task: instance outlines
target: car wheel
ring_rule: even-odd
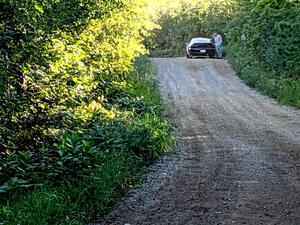
[[[211,54],[207,55],[210,57],[208,58],[215,58],[215,55]]]
[[[186,54],[186,58],[191,59],[193,57],[190,55]]]

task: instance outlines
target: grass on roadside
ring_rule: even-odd
[[[110,102],[116,112],[116,117],[110,121],[95,121],[94,125],[82,134],[73,133],[64,137],[57,147],[63,156],[62,165],[75,165],[73,174],[78,170],[79,176],[68,180],[68,177],[63,177],[55,183],[46,179],[43,185],[30,189],[17,189],[8,194],[6,200],[0,203],[0,224],[10,225],[23,224],[41,225],[50,224],[65,224],[72,225],[85,223],[99,213],[105,213],[124,196],[127,190],[132,187],[145,168],[161,155],[171,150],[174,140],[171,135],[171,124],[163,117],[164,109],[160,101],[160,96],[157,88],[156,71],[148,58],[142,57],[136,60],[135,70],[128,79],[125,88],[125,94]],[[82,173],[78,168],[82,166],[92,168],[89,173]]]
[[[276,74],[265,67],[262,62],[261,62],[244,48],[243,48],[241,44],[238,44],[231,46],[226,47],[227,57],[233,66],[239,77],[247,83],[250,87],[254,87],[262,93],[277,100],[281,104],[288,105],[300,108],[300,80],[295,78],[290,78],[282,74]]]
[[[17,196],[8,203],[7,207],[3,206],[2,211],[5,219],[4,224],[52,224],[82,224],[97,213],[104,213],[120,199],[129,185],[131,180],[138,171],[137,168],[142,165],[141,161],[124,152],[120,154],[112,155],[102,166],[95,170],[88,176],[80,180],[76,183],[64,183],[58,186],[47,185],[29,192],[23,196]]]

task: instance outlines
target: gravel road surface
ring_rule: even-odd
[[[157,65],[162,96],[178,127],[175,133],[179,143],[176,153],[172,156],[166,156],[152,167],[143,188],[130,192],[126,199],[109,214],[104,217],[100,217],[90,224],[168,225],[225,225],[230,224],[243,225],[300,225],[300,111],[290,107],[280,106],[275,102],[251,89],[241,82],[226,60],[171,58],[161,59],[157,58],[152,61]]]

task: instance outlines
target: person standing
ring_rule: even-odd
[[[223,49],[222,43],[222,39],[221,35],[216,32],[215,30],[212,34],[212,43],[214,44],[215,48],[216,58],[221,59],[222,57],[222,47]]]

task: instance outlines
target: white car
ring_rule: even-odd
[[[211,41],[211,39],[207,38],[197,37],[199,38],[194,38],[189,42],[187,43],[186,50],[186,56],[187,58],[191,58],[194,56],[208,56],[211,58],[215,57],[215,48]]]

